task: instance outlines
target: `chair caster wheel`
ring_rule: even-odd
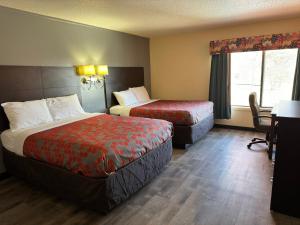
[[[249,145],[248,143],[247,148],[250,149],[251,147],[250,143]]]

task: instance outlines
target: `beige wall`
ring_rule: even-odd
[[[295,19],[289,19],[277,21],[225,27],[195,32],[161,37],[151,38],[150,43],[151,80],[152,95],[154,98],[169,99],[208,99],[210,71],[210,63],[211,59],[209,53],[208,47],[211,40],[222,39],[247,36],[285,32],[300,31],[300,18]],[[249,109],[232,109],[232,120],[218,120],[217,123],[239,126],[252,127],[252,119]]]

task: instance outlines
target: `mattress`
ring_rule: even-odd
[[[112,107],[110,111],[111,113],[123,116],[129,116],[142,117],[167,120],[175,125],[186,125],[188,126],[196,124],[209,117],[213,114],[213,103],[208,101],[186,101],[164,100],[158,100],[156,101],[148,102],[140,105],[136,105],[127,107],[121,106],[116,106]]]

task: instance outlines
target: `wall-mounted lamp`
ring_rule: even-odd
[[[76,66],[76,73],[80,76],[82,76],[81,81],[82,84],[85,85],[89,85],[89,88],[87,89],[91,89],[93,85],[94,86],[96,87],[99,86],[100,88],[104,86],[104,80],[106,75],[108,75],[108,66],[106,65],[78,65],[80,66]]]
[[[108,71],[108,66],[106,65],[95,65],[95,70],[97,75],[104,77],[109,74]]]

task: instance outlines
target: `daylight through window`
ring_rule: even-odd
[[[292,92],[298,49],[285,49],[281,50],[257,51],[247,52],[231,53],[231,104],[239,106],[249,106],[248,97],[251,92],[256,92],[257,94],[259,104],[263,107],[272,107],[281,100],[291,100]]]

